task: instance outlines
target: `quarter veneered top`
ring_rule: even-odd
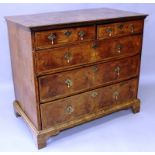
[[[85,22],[102,21],[100,20],[104,21],[113,19],[128,18],[132,18],[137,16],[140,17],[145,17],[148,15],[138,13],[130,12],[119,10],[103,8],[99,8],[95,9],[88,9],[69,11],[57,12],[45,13],[29,15],[11,16],[6,17],[6,21],[10,21],[25,27],[30,28],[45,26],[56,25],[65,24],[69,24]]]

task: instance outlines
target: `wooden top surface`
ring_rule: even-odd
[[[79,23],[84,22],[103,21],[120,18],[130,18],[138,16],[143,17],[147,16],[148,15],[133,12],[129,12],[125,11],[112,9],[102,8],[99,8],[95,9],[89,9],[79,10],[69,11],[57,12],[45,13],[29,15],[11,16],[6,17],[6,21],[10,21],[25,27],[30,28],[45,26],[55,25],[66,24]]]

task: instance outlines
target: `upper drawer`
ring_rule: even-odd
[[[86,27],[71,28],[61,29],[53,30],[37,32],[35,34],[35,49],[37,50],[42,49],[51,48],[55,46],[67,43],[72,43],[78,41],[80,41],[91,40],[95,38],[95,27],[93,26],[88,26]]]
[[[133,55],[134,54],[139,53],[141,49],[141,45],[142,37],[141,35],[136,35],[134,36],[122,37],[120,38],[108,40],[103,40],[97,41],[94,45],[94,41],[90,41],[75,45],[71,46],[55,48],[48,50],[43,51],[39,51],[35,53],[36,57],[35,56],[36,62],[36,67],[37,73],[47,72],[49,71],[53,71],[57,69],[63,68],[63,69],[68,67],[75,66],[83,64],[91,63],[92,62],[99,61],[116,57]]]
[[[127,79],[138,75],[139,65],[139,56],[140,55],[136,56],[111,62],[93,65],[91,66],[64,72],[43,76],[39,78],[39,82],[40,102],[45,102],[53,100],[77,93],[100,86],[106,83],[114,82]]]
[[[138,85],[137,79],[127,81],[123,82],[117,84],[104,87],[90,91],[76,95],[59,100],[44,104],[41,105],[41,111],[42,127],[43,129],[51,127],[56,125],[60,123],[65,123],[69,121],[71,121],[92,113],[95,115],[95,112],[102,110],[107,110],[113,106],[116,106],[122,103],[131,99],[135,99],[137,94],[137,83]]]
[[[143,22],[145,21],[141,20],[137,20],[139,21],[131,21],[127,22],[115,23],[110,24],[98,25],[97,30],[97,38],[100,39],[110,38],[112,37],[125,35],[137,33],[142,33],[143,31]]]

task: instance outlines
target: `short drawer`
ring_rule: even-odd
[[[90,91],[80,94],[66,98],[41,105],[41,110],[42,128],[45,129],[59,124],[68,122],[79,118],[89,114],[94,113],[100,110],[105,110],[111,107],[131,99],[135,99],[137,95],[137,86],[138,84],[137,79],[133,79],[128,81],[119,83],[117,84],[104,87]]]
[[[138,74],[139,66],[139,59],[140,59],[139,55],[132,57],[123,59],[111,62],[104,63],[92,65],[88,67],[84,67],[79,69],[75,69],[73,70],[49,75],[40,77],[39,80],[40,101],[43,103],[49,101],[63,97],[77,93],[81,91],[85,91],[91,88],[91,89],[101,85],[103,85],[107,83],[118,81],[136,76]]]
[[[139,20],[137,21],[133,21],[118,23],[106,24],[102,25],[98,25],[97,30],[97,38],[100,39],[110,38],[112,37],[125,35],[138,33],[142,33],[143,31],[143,20]]]
[[[62,68],[66,68],[80,65],[104,60],[118,57],[123,56],[130,56],[140,52],[141,48],[142,36],[140,35],[136,35],[134,36],[122,37],[120,38],[108,40],[101,40],[96,42],[90,41],[84,43],[78,44],[72,46],[62,47],[51,49],[49,50],[39,51],[35,53],[36,65],[36,69],[38,74],[40,74],[43,72],[48,72],[52,71],[53,72]]]
[[[36,50],[50,48],[67,43],[72,43],[78,41],[82,41],[91,40],[95,38],[95,27],[93,26],[87,26],[87,27],[69,28],[63,29],[59,29],[46,31],[36,32],[35,35],[35,46]]]

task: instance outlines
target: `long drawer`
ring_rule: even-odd
[[[53,72],[56,70],[63,69],[71,67],[80,65],[94,62],[103,60],[116,58],[119,57],[130,56],[140,52],[141,48],[142,36],[140,35],[134,35],[136,36],[123,37],[115,39],[107,40],[96,41],[96,42],[91,41],[83,43],[70,46],[56,48],[48,50],[40,51],[35,53],[36,65],[36,70],[38,74],[46,72]]]
[[[77,93],[81,91],[85,91],[89,89],[92,89],[96,87],[107,83],[114,82],[127,79],[138,75],[139,68],[139,64],[140,56],[138,55],[136,56],[127,58],[115,61],[104,63],[96,64],[91,66],[64,72],[43,76],[39,78],[39,82],[40,102],[46,102]]]
[[[80,94],[66,98],[41,105],[41,110],[42,128],[44,129],[63,123],[70,121],[91,113],[94,113],[100,110],[105,110],[111,107],[129,100],[132,99],[136,98],[137,94],[137,89],[138,81],[137,79],[133,79],[131,80],[122,82],[117,84],[104,87],[90,91]]]

